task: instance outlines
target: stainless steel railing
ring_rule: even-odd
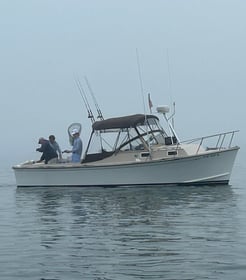
[[[198,153],[201,147],[206,147],[207,150],[220,150],[232,147],[232,143],[235,133],[239,132],[239,130],[233,130],[235,131],[231,131],[212,135],[196,138],[193,139],[182,141],[178,144],[185,144],[196,143],[198,144],[198,148],[196,153]],[[207,145],[208,143],[209,145],[209,146]]]

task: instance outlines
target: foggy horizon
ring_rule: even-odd
[[[215,0],[199,1],[193,0],[183,1],[179,0],[137,1],[69,1],[36,1],[28,0],[23,2],[15,1],[5,1],[0,4],[1,58],[1,80],[0,87],[2,99],[1,122],[3,159],[13,165],[21,161],[40,158],[40,154],[35,151],[39,137],[47,137],[53,133],[62,149],[69,148],[67,129],[72,122],[82,123],[82,139],[85,147],[89,136],[91,124],[74,78],[78,77],[86,90],[84,76],[88,78],[94,94],[105,118],[138,113],[148,111],[147,96],[149,92],[154,106],[176,104],[175,127],[179,137],[183,140],[231,130],[241,130],[234,139],[234,144],[241,146],[239,154],[244,152],[244,107],[246,83],[244,76],[246,58],[245,15],[246,3],[242,0],[230,1]],[[139,78],[136,48],[138,51],[143,90]],[[87,93],[92,109],[94,105],[87,89]]]

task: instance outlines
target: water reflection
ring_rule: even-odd
[[[31,242],[45,249],[45,252],[38,250],[39,258],[39,266],[46,267],[45,278],[64,279],[54,277],[66,271],[65,267],[70,266],[70,279],[112,279],[163,279],[163,275],[169,275],[169,279],[199,279],[193,276],[202,270],[207,271],[208,267],[202,267],[205,258],[211,261],[209,269],[221,271],[215,264],[220,263],[221,255],[226,254],[232,249],[233,240],[238,238],[237,196],[230,186],[210,186],[196,187],[191,186],[187,187],[176,187],[110,188],[17,188],[16,193],[16,203],[17,219],[27,222],[31,226],[27,229],[19,224],[19,231],[33,237]],[[28,244],[29,240],[24,240],[24,245]],[[192,270],[188,269],[192,262]],[[229,257],[226,261],[232,261]]]
[[[56,216],[67,210],[66,214],[70,213],[73,216],[81,217],[84,216],[90,216],[96,214],[103,216],[110,214],[119,218],[124,218],[142,215],[153,216],[161,211],[174,208],[177,210],[185,208],[199,208],[206,207],[212,203],[226,203],[227,207],[233,206],[235,202],[235,194],[230,186],[207,186],[199,187],[167,187],[121,188],[40,188],[17,188],[16,193],[16,204],[19,210],[29,204],[34,207],[41,217],[48,216]]]
[[[29,206],[35,209],[36,215],[40,217],[41,222],[57,221],[57,217],[61,218],[67,215],[76,222],[86,222],[86,218],[91,219],[95,216],[98,216],[106,218],[125,219],[142,216],[146,218],[154,217],[164,213],[168,213],[178,215],[183,215],[185,209],[194,211],[197,209],[204,209],[214,207],[219,208],[219,206],[234,207],[236,196],[233,192],[231,186],[199,187],[191,187],[171,187],[119,188],[21,188],[16,189],[16,204],[18,211],[25,209]]]
[[[164,238],[172,239],[176,240],[176,236],[173,235],[177,226],[190,224],[192,221],[201,227],[203,222],[201,219],[205,219],[209,218],[209,223],[214,215],[219,216],[227,215],[230,208],[229,219],[233,215],[235,203],[235,195],[230,186],[220,186],[218,187],[180,187],[176,188],[172,187],[166,188],[121,188],[117,189],[107,188],[53,188],[49,189],[45,188],[21,188],[16,190],[16,203],[19,214],[25,213],[28,209],[32,209],[34,222],[39,225],[41,235],[49,236],[48,240],[43,240],[46,247],[46,242],[50,243],[50,238],[54,241],[63,238],[69,233],[70,235],[81,239],[81,234],[86,238],[96,231],[100,231],[106,234],[114,235],[122,232],[124,236],[117,240],[127,242],[128,238],[127,228],[135,229],[139,236],[143,233],[148,235],[145,231],[152,231],[152,227],[164,229],[166,235]]]

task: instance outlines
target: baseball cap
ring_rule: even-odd
[[[79,133],[78,129],[74,128],[71,133],[73,135]]]

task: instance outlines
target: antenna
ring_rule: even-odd
[[[138,69],[139,78],[141,90],[143,106],[144,110],[145,120],[147,135],[148,140],[149,138],[149,134],[147,121],[145,105],[144,98],[144,94],[142,78],[141,74],[140,63],[139,58],[138,49],[136,49],[136,53]],[[150,154],[150,158],[151,156],[151,148],[150,141],[148,141],[148,147]]]
[[[171,102],[173,101],[172,94],[172,83],[171,79],[170,66],[169,52],[167,48],[167,60],[168,74],[168,80],[169,88],[170,92]]]
[[[94,102],[95,106],[97,110],[98,115],[97,118],[101,120],[104,120],[103,116],[98,104],[94,94],[91,87],[89,82],[86,76],[84,77],[88,88]]]
[[[171,74],[170,70],[170,66],[169,53],[167,48],[167,58],[168,74],[168,81],[170,93],[171,100],[173,107],[173,114],[168,118],[171,119],[172,117],[172,127],[174,127],[174,123],[175,107],[175,102],[173,101],[172,90]]]
[[[143,105],[144,110],[144,114],[146,115],[146,111],[145,107],[144,96],[143,83],[141,73],[140,65],[139,56],[138,49],[136,49],[136,53],[137,61],[138,70],[140,85],[141,92]]]
[[[81,96],[84,102],[85,106],[87,110],[89,120],[90,118],[91,120],[91,122],[94,123],[95,121],[95,119],[91,109],[89,103],[87,99],[86,94],[83,88],[79,79],[77,78],[75,78],[75,81],[78,88]]]

